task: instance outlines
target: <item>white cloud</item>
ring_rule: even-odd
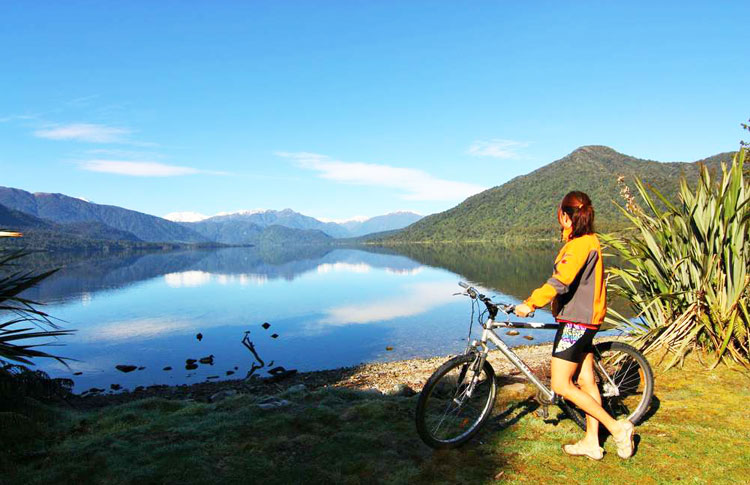
[[[467,153],[474,156],[490,157],[502,159],[520,158],[517,150],[528,146],[528,143],[501,139],[493,139],[488,141],[475,141],[469,148]]]
[[[121,159],[143,160],[146,159],[152,160],[165,158],[163,155],[154,151],[134,150],[128,150],[108,148],[98,148],[94,149],[88,149],[84,151],[88,156]]]
[[[132,132],[124,128],[85,123],[74,123],[76,124],[61,125],[46,129],[37,130],[33,133],[36,137],[55,140],[70,140],[97,143],[105,143],[122,142],[125,136]]]
[[[4,123],[19,120],[26,120],[33,119],[36,117],[33,115],[11,115],[7,116],[4,116],[0,117],[0,123]]]
[[[100,160],[89,160],[79,164],[81,169],[89,171],[129,176],[148,177],[164,177],[200,174],[226,175],[226,172],[210,171],[202,170],[190,167],[170,165],[149,161]]]
[[[486,189],[474,184],[439,179],[421,170],[378,164],[355,162],[345,162],[332,159],[324,155],[305,152],[277,152],[276,155],[294,160],[302,168],[318,171],[321,178],[347,184],[385,187],[398,190],[403,192],[402,198],[406,200],[431,201],[451,201],[462,200]]]

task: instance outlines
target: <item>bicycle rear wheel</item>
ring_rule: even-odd
[[[427,381],[419,397],[416,413],[416,425],[419,435],[426,444],[436,449],[457,447],[469,440],[478,432],[491,413],[496,391],[495,372],[487,361],[480,367],[480,354],[470,353],[453,358],[442,365]]]
[[[602,400],[602,406],[613,418],[618,419],[626,418],[634,424],[638,424],[647,412],[650,406],[653,394],[653,374],[650,366],[644,355],[632,346],[619,342],[602,342],[594,346],[594,367],[597,383]],[[586,430],[586,423],[585,414],[570,401],[560,399],[560,406],[582,429]]]

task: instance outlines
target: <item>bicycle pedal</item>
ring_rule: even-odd
[[[537,416],[542,418],[543,419],[548,419],[549,415],[549,410],[547,405],[543,405],[538,409],[535,412]]]

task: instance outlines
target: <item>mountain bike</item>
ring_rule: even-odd
[[[457,447],[465,443],[478,433],[498,405],[509,406],[519,401],[518,391],[505,392],[498,386],[513,380],[498,378],[487,359],[490,341],[537,389],[536,399],[540,404],[542,417],[548,418],[548,406],[557,405],[578,425],[585,430],[586,415],[572,403],[557,395],[515,354],[494,330],[500,328],[556,329],[558,324],[510,321],[515,306],[501,303],[493,303],[491,299],[465,283],[459,282],[464,291],[456,294],[469,296],[472,301],[472,312],[466,351],[442,364],[428,379],[419,396],[416,411],[416,425],[419,435],[426,444],[436,449]],[[650,366],[643,354],[631,346],[617,341],[605,341],[594,344],[594,370],[604,409],[616,419],[626,418],[637,425],[648,411],[653,394],[653,374]],[[470,340],[475,309],[479,310],[477,319],[483,330],[479,340]],[[497,316],[502,312],[505,320],[498,321]],[[486,309],[481,309],[482,302]]]

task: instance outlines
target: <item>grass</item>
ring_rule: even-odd
[[[601,462],[563,456],[559,445],[577,440],[582,432],[569,420],[553,411],[547,423],[533,414],[536,404],[523,400],[512,414],[493,418],[478,437],[461,449],[435,452],[420,442],[412,420],[417,397],[387,396],[338,388],[326,388],[283,395],[292,405],[267,411],[255,405],[267,396],[238,395],[210,404],[153,398],[87,412],[57,410],[46,414],[47,425],[27,448],[16,448],[12,457],[4,447],[2,483],[96,483],[109,484],[150,483],[520,483],[747,483],[750,476],[750,407],[750,378],[746,373],[723,366],[709,372],[692,359],[682,368],[656,374],[657,409],[637,431],[640,437],[636,454],[630,461],[619,460],[610,441],[604,447],[609,452]]]

